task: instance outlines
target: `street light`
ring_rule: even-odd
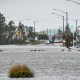
[[[34,26],[34,41],[35,39],[35,35],[36,27],[35,29],[36,25],[36,21],[37,22],[42,20],[32,20],[34,24],[33,28]],[[31,20],[30,18],[29,20]]]
[[[34,31],[35,33],[36,22],[42,21],[40,20],[34,20]]]
[[[77,29],[78,19],[75,20],[71,19],[70,19],[71,20],[76,22],[76,27]]]
[[[66,27],[68,24],[68,12],[62,11],[63,10],[53,9],[54,10],[59,11],[66,14]]]
[[[63,40],[64,38],[64,16],[61,15],[56,13],[51,13],[54,14],[55,14],[63,18]]]
[[[34,41],[35,39],[35,30],[36,22],[41,21],[39,20],[32,20],[28,18],[29,19],[24,19],[19,21],[19,22],[27,20],[33,21],[33,25],[34,37]]]
[[[38,22],[42,20],[40,19],[38,20],[34,20],[34,39],[35,41],[35,36],[36,26],[36,22]]]
[[[31,20],[29,19],[21,19],[23,20],[19,20],[19,22],[26,21],[27,20]]]
[[[79,5],[80,5],[80,3],[73,0],[68,0],[66,1],[70,1]]]
[[[78,5],[80,5],[80,2],[77,2],[73,0],[68,0],[66,1],[70,1]],[[77,26],[78,20],[76,20],[76,33],[77,31]],[[79,46],[80,44],[80,38],[79,40]]]
[[[75,21],[76,31],[77,29],[78,23],[78,19],[72,20],[74,19],[70,19],[70,20]]]
[[[33,21],[33,25],[34,35],[34,41],[35,39],[35,33],[36,27],[35,29],[36,25],[36,22],[42,21],[40,20],[34,20],[27,18],[29,19],[24,19],[20,21],[30,20]]]
[[[75,24],[76,28],[76,33],[77,31],[78,19],[72,20],[74,19],[70,19],[70,20],[75,21],[76,25]],[[73,40],[73,47],[74,45],[74,38]],[[74,33],[73,31],[73,35],[74,37]],[[77,40],[77,35],[76,38]]]

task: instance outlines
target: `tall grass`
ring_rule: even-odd
[[[12,67],[11,67],[9,71],[9,77],[12,78],[27,78],[34,77],[34,73],[32,71],[28,66],[24,65],[16,65]]]

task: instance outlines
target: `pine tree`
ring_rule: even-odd
[[[69,27],[69,25],[67,25],[65,29],[65,35],[66,47],[68,48],[70,45],[72,41],[73,43],[73,35]]]
[[[4,15],[0,13],[0,44],[2,44],[3,39],[4,27],[5,21],[5,17],[3,16]]]

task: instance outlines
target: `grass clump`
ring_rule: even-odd
[[[12,66],[14,67],[10,68],[9,73],[9,77],[12,78],[29,78],[34,77],[34,74],[30,68],[25,65],[15,65],[17,66]]]

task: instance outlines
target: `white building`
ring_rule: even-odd
[[[80,46],[80,26],[78,26],[76,30],[76,41],[78,46]]]

